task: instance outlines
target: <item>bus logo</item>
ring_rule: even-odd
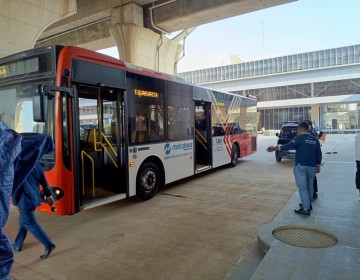
[[[174,152],[183,151],[192,150],[193,146],[192,147],[192,143],[180,143],[174,144],[166,143],[164,147],[164,151],[166,155],[169,155],[171,152],[171,150],[176,151]]]
[[[168,155],[169,155],[171,151],[171,147],[170,143],[166,143],[164,147],[165,154]]]

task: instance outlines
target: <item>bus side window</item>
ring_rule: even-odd
[[[149,131],[148,130],[147,126],[148,118],[145,116],[136,116],[136,131],[143,132]]]
[[[131,143],[135,143],[136,137],[136,122],[135,118],[129,118],[129,127],[130,141]]]
[[[147,116],[137,116],[134,118],[130,118],[130,128],[131,143],[133,143],[144,142],[148,140],[147,118],[145,117]]]

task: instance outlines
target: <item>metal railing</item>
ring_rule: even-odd
[[[98,145],[103,148],[106,153],[116,168],[118,168],[118,165],[115,160],[118,156],[118,154],[115,149],[113,143],[112,144],[103,132],[101,132],[101,141],[99,142],[96,141],[97,137],[96,133],[96,129],[94,129],[94,143],[95,143],[94,147],[95,151],[101,151],[101,147],[100,149],[97,148],[97,144]],[[102,140],[106,140],[105,141],[108,146],[105,145]],[[110,150],[112,151],[115,156],[115,158],[114,157],[110,152]]]
[[[94,171],[95,173],[94,166],[94,161],[91,156],[84,151],[81,151],[82,170],[82,191],[84,196],[85,194],[85,175],[84,164],[85,156],[89,159],[91,163],[92,181],[92,192],[94,199],[95,197],[95,176]]]
[[[103,150],[105,151],[105,152],[116,168],[118,168],[117,160],[118,154],[115,148],[114,149],[114,144],[109,140],[103,132],[101,132],[101,142],[97,141],[97,129],[90,129],[93,131],[92,135],[93,139],[93,142],[94,146],[90,148],[93,151],[99,152]],[[91,167],[92,189],[92,195],[95,199],[96,194],[95,193],[95,166],[93,158],[86,152],[85,151],[81,151],[82,173],[82,191],[84,196],[85,194],[85,168],[84,166],[85,162],[85,158],[87,158],[91,163]],[[106,144],[102,143],[106,141]]]
[[[195,136],[196,140],[207,150],[208,150],[207,144],[208,144],[207,140],[201,133],[201,132],[196,129],[195,128],[195,133],[196,131]]]

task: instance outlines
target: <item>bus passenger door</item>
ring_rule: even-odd
[[[124,137],[124,92],[118,89],[84,85],[80,85],[78,89],[79,119],[80,156],[79,165],[80,187],[81,206],[91,205],[118,200],[126,197],[127,187],[125,178],[124,161],[125,142]]]
[[[211,102],[195,101],[195,166],[195,172],[198,173],[210,169],[212,165],[212,152],[211,137],[212,133],[211,128]]]

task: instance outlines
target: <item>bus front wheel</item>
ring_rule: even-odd
[[[239,150],[237,145],[235,143],[232,148],[231,154],[231,158],[230,167],[235,167],[237,165],[239,156]]]
[[[151,162],[146,162],[141,165],[137,175],[136,186],[136,191],[137,191],[136,195],[139,199],[144,201],[149,199],[153,197],[157,192],[159,188],[160,184],[160,172],[158,167],[155,163]]]

